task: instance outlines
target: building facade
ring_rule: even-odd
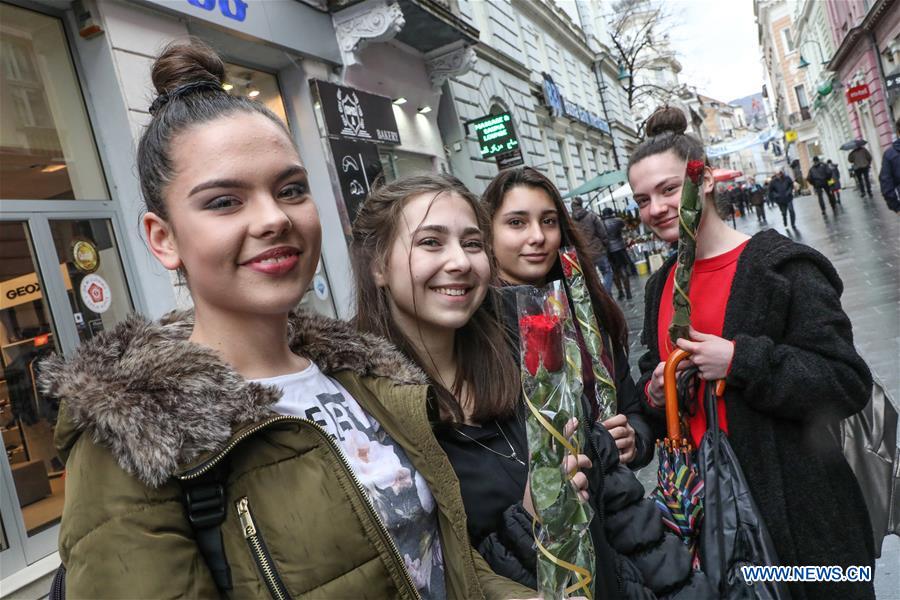
[[[847,152],[840,150],[840,146],[854,137],[848,116],[846,99],[840,82],[828,68],[828,61],[834,54],[836,48],[825,3],[812,0],[804,0],[794,5],[794,44],[801,52],[800,64],[804,65],[806,89],[814,96],[810,108],[818,133],[818,148],[823,159],[830,159],[838,165],[844,182],[851,182]]]
[[[835,51],[827,67],[836,73],[838,80],[847,93],[849,119],[854,136],[868,141],[876,172],[880,168],[881,156],[895,137],[894,123],[898,117],[898,85],[892,86],[891,92],[887,88],[887,76],[898,72],[898,48],[900,44],[900,3],[895,0],[826,0],[825,4]]]
[[[452,103],[455,118],[442,119],[442,132],[452,171],[478,194],[500,170],[495,159],[483,158],[474,131],[467,130],[466,123],[490,114],[509,113],[519,139],[523,162],[546,173],[564,193],[601,173],[624,165],[635,142],[633,123],[624,108],[621,89],[615,77],[616,68],[603,45],[580,24],[585,22],[589,31],[595,21],[593,14],[570,14],[549,0],[538,0],[526,3],[507,0],[460,0],[458,5],[462,18],[479,30],[480,39],[474,50],[478,61],[470,71],[450,78],[441,102]]]
[[[804,71],[800,66],[800,53],[795,42],[793,15],[794,0],[754,0],[754,10],[758,20],[759,40],[765,66],[768,92],[774,108],[776,121],[785,133],[785,166],[790,168],[789,172],[805,186],[805,176],[811,165],[812,156],[822,154],[818,142],[818,134],[812,117],[810,96]]]

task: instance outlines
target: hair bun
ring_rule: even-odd
[[[224,83],[225,75],[225,64],[215,51],[205,43],[194,38],[187,42],[174,42],[165,47],[154,63],[152,69],[152,82],[158,94],[162,95],[182,86],[190,84],[208,84],[219,87]]]
[[[683,111],[678,108],[666,105],[658,108],[650,116],[647,120],[645,126],[646,137],[651,137],[669,133],[679,135],[685,133],[688,125],[687,118]]]

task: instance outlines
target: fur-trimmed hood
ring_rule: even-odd
[[[70,361],[55,355],[42,363],[38,382],[43,393],[63,402],[55,438],[58,449],[64,458],[82,433],[88,433],[94,442],[110,448],[122,468],[150,485],[158,485],[201,455],[221,448],[237,429],[273,415],[271,407],[281,396],[276,389],[248,382],[209,349],[188,341],[193,325],[192,312],[172,312],[156,323],[133,315],[113,329],[83,344]],[[428,382],[421,370],[383,338],[357,332],[351,324],[309,313],[293,314],[289,323],[290,348],[313,361],[325,374],[348,370],[359,376],[385,377],[398,384],[424,384]]]

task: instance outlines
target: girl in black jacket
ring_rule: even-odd
[[[533,510],[527,485],[527,446],[517,357],[497,315],[503,310],[496,292],[487,289],[486,270],[493,274],[490,222],[483,206],[454,178],[432,175],[404,178],[371,192],[354,222],[352,256],[357,283],[359,328],[390,338],[429,374],[437,391],[433,416],[436,436],[447,453],[460,482],[471,540],[496,572],[535,588],[536,551],[532,534]],[[597,554],[595,598],[654,598],[656,593],[681,593],[683,598],[702,598],[709,591],[703,576],[692,576],[689,557],[677,537],[665,534],[654,504],[642,500],[643,490],[631,472],[621,464],[614,440],[602,426],[589,427],[591,446],[587,456],[577,457],[583,472],[576,475],[576,484],[587,491],[596,513],[590,530]]]
[[[696,245],[697,259],[689,293],[693,302],[691,339],[679,339],[677,346],[690,352],[703,381],[726,380],[726,393],[719,415],[783,565],[873,566],[874,552],[868,513],[856,479],[826,428],[865,407],[873,382],[868,368],[854,349],[851,325],[839,302],[843,284],[826,257],[769,229],[750,238],[728,227],[716,214],[711,169],[706,165],[704,187],[706,199]],[[627,170],[643,222],[667,243],[678,240],[678,210],[687,157],[703,150],[699,140],[685,133],[687,122],[681,110],[667,108],[658,110],[646,123],[647,139],[634,151]],[[643,341],[648,350],[641,358],[639,388],[645,391],[644,406],[660,436],[664,435],[662,361],[672,349],[666,333],[671,312],[673,256],[646,284]],[[791,583],[792,598],[874,598],[872,582],[864,583]],[[706,427],[701,403],[689,420],[693,438]]]

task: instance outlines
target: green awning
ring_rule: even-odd
[[[612,170],[601,174],[562,196],[563,198],[567,198],[589,193],[601,188],[607,188],[627,182],[627,177],[625,171],[621,170]]]

